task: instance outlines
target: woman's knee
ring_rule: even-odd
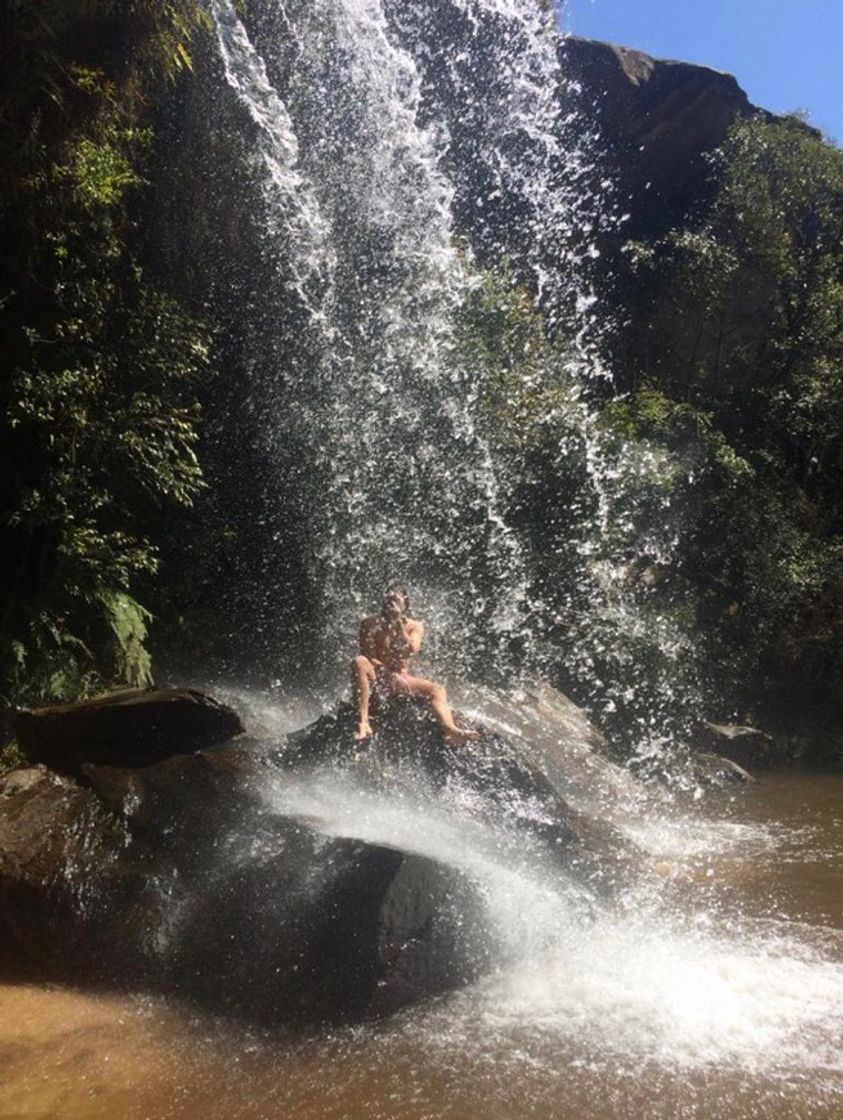
[[[369,659],[363,655],[356,655],[352,660],[351,665],[352,671],[356,674],[362,674],[368,676],[372,676],[374,672],[373,667]]]
[[[429,692],[430,700],[438,702],[445,702],[447,699],[447,693],[445,687],[439,684],[432,683]]]

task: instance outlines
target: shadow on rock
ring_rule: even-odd
[[[268,782],[297,781],[315,768],[348,769],[377,788],[399,782],[409,769],[461,811],[520,830],[557,865],[605,889],[628,878],[635,857],[608,825],[573,811],[537,760],[489,729],[470,746],[448,747],[425,705],[404,701],[385,704],[375,715],[378,733],[361,754],[353,739],[353,711],[346,704],[280,744],[239,739],[229,745],[179,754],[140,768],[96,765],[100,744],[74,743],[76,780],[36,766],[0,778],[0,963],[6,975],[148,989],[179,995],[214,1010],[270,1025],[358,1021],[385,1015],[468,983],[491,967],[495,950],[481,884],[455,866],[394,845],[332,834],[313,819],[275,810],[264,795]],[[134,705],[114,705],[126,721],[132,721]],[[143,736],[133,727],[138,749],[143,758]],[[182,750],[191,748],[190,735],[181,735]]]

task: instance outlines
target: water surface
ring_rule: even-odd
[[[85,1120],[102,1117],[242,1120],[336,1120],[378,1117],[384,1120],[527,1120],[600,1120],[721,1117],[727,1120],[837,1120],[843,1112],[843,776],[770,774],[735,798],[710,799],[692,816],[685,810],[628,823],[652,859],[654,874],[611,910],[586,919],[556,895],[545,898],[533,924],[541,933],[527,953],[467,990],[375,1026],[340,1031],[305,1041],[255,1033],[159,1000],[10,984],[0,987],[0,1056],[3,1084],[1,1116]]]

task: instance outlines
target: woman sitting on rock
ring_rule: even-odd
[[[444,687],[432,681],[409,675],[410,658],[420,651],[424,634],[424,622],[407,617],[410,605],[407,593],[401,586],[392,586],[385,596],[381,613],[362,619],[360,626],[360,652],[352,661],[352,682],[359,716],[355,739],[360,742],[370,737],[372,730],[369,720],[369,702],[372,688],[377,688],[384,697],[419,697],[427,699],[447,741],[453,745],[480,739],[480,732],[459,729],[455,724]]]

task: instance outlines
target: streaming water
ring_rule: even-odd
[[[155,1000],[26,987],[0,986],[0,1058],[3,1068],[3,1116],[82,1119],[111,1116],[169,1118],[340,1118],[516,1120],[542,1114],[552,1120],[642,1119],[833,1120],[843,1108],[843,778],[772,774],[736,799],[713,799],[701,810],[663,808],[638,826],[660,873],[635,885],[617,905],[585,906],[582,893],[505,838],[450,814],[446,805],[367,793],[332,776],[266,789],[267,807],[317,818],[328,832],[390,843],[455,865],[480,882],[502,937],[498,968],[472,987],[379,1025],[333,1032],[305,1040],[259,1034]]]
[[[256,216],[272,279],[246,302],[242,329],[268,484],[299,523],[292,528],[308,543],[308,572],[329,684],[360,614],[388,579],[409,582],[436,637],[432,653],[456,680],[506,656],[515,638],[527,666],[545,659],[547,625],[562,627],[569,671],[605,718],[624,708],[641,743],[674,730],[677,697],[688,714],[699,700],[693,645],[677,620],[644,603],[634,576],[645,565],[669,566],[681,539],[681,515],[663,495],[664,463],[654,448],[630,449],[601,433],[589,402],[591,385],[606,377],[598,358],[599,322],[587,268],[615,217],[592,173],[590,129],[567,115],[551,9],[535,0],[262,0],[210,0],[226,88],[239,109],[262,196]],[[478,984],[384,1023],[300,1040],[260,1035],[158,1001],[9,986],[0,989],[2,1116],[296,1118],[555,1120],[837,1118],[843,1109],[843,830],[840,779],[770,778],[737,799],[678,805],[597,764],[586,748],[570,753],[554,778],[577,810],[622,831],[642,852],[642,870],[612,902],[573,881],[503,819],[480,818],[465,790],[429,791],[405,773],[379,792],[335,773],[267,782],[260,792],[263,813],[306,817],[328,835],[358,838],[426,856],[469,876],[485,902],[495,966]],[[549,556],[536,556],[512,513],[517,484],[483,409],[485,365],[464,343],[460,316],[489,268],[529,284],[554,341],[567,334],[555,464],[577,478],[565,517],[546,526]],[[537,752],[555,735],[553,714],[523,694],[466,687],[464,708]],[[293,716],[274,702],[253,713],[273,736],[317,714],[300,701]]]
[[[399,574],[423,594],[448,591],[455,597],[451,634],[479,586],[518,589],[522,565],[518,543],[501,518],[496,499],[498,483],[476,423],[476,373],[456,355],[455,316],[472,282],[450,218],[453,188],[439,167],[440,137],[419,122],[419,77],[412,58],[392,41],[382,4],[357,0],[341,3],[267,4],[264,11],[265,63],[228,0],[215,0],[215,13],[227,79],[258,131],[258,151],[268,167],[269,186],[278,192],[279,220],[263,231],[282,261],[289,261],[290,287],[298,293],[313,274],[322,279],[319,303],[309,308],[313,344],[307,354],[281,355],[263,331],[254,346],[263,355],[269,344],[276,367],[252,389],[268,413],[268,439],[287,463],[289,440],[299,449],[299,501],[311,550],[309,576],[320,600],[327,649],[334,650],[338,637],[352,631],[372,589]],[[485,613],[488,632],[507,630],[506,597]],[[268,84],[268,71],[289,101]],[[299,228],[319,236],[298,240]],[[278,486],[291,485],[281,470]]]
[[[231,0],[212,0],[224,77],[242,119],[264,194],[253,216],[271,272],[258,271],[238,328],[246,350],[251,412],[259,416],[264,465],[258,485],[275,493],[279,549],[291,532],[301,539],[318,672],[331,679],[361,615],[391,579],[407,583],[434,636],[433,661],[474,677],[564,662],[585,700],[644,747],[678,732],[704,708],[694,644],[681,614],[646,592],[645,571],[669,571],[682,541],[682,510],[671,505],[668,482],[696,468],[639,443],[633,447],[600,428],[592,390],[609,379],[599,355],[607,311],[598,305],[588,271],[603,239],[617,235],[624,222],[611,203],[611,184],[595,175],[593,126],[572,113],[551,7],[532,0],[439,0],[432,4],[386,0],[255,0],[243,14]],[[490,412],[489,390],[517,357],[489,353],[481,331],[505,315],[504,296],[491,294],[486,327],[467,326],[467,310],[491,273],[504,293],[517,282],[532,293],[554,353]],[[557,480],[539,537],[519,521],[519,467],[500,445],[502,413],[522,400],[552,398],[539,422]],[[290,593],[283,581],[274,589],[268,564],[266,596]],[[259,650],[267,664],[279,650]]]

